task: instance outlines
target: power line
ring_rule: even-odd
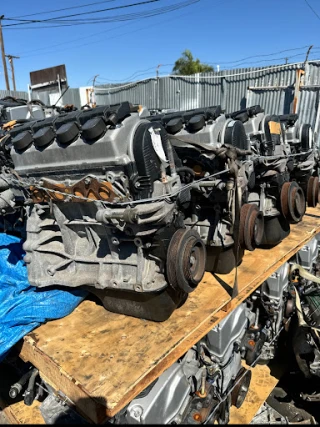
[[[98,4],[109,3],[109,2],[113,2],[116,0],[105,0],[103,1],[95,2],[82,5],[74,6],[60,9],[52,10],[30,14],[19,16],[11,17],[12,19],[17,18],[24,18],[24,17],[40,15],[58,12],[67,10],[76,9],[87,7]]]
[[[265,54],[260,54],[247,57],[240,59],[236,61],[232,61],[226,62],[216,61],[215,63],[211,63],[209,62],[206,64],[216,64],[218,63],[223,65],[228,64],[234,64],[245,61],[245,60],[260,57],[267,57],[283,53],[291,51],[301,50],[304,49],[309,48],[309,45],[306,45],[306,46],[294,48],[278,51],[273,53]]]
[[[197,3],[202,0],[189,0],[168,6],[162,6],[162,7],[135,13],[112,16],[108,16],[100,18],[93,18],[70,20],[59,20],[55,18],[51,18],[46,20],[31,20],[27,22],[9,24],[2,26],[8,29],[39,29],[45,28],[75,25],[94,24],[107,23],[130,20],[154,16],[161,14],[166,13],[186,7],[195,3]],[[20,26],[27,24],[25,23],[52,24],[48,26],[43,26],[29,27],[25,28]],[[154,2],[163,1],[161,0],[149,0],[143,2],[134,4],[135,6],[149,3]],[[123,7],[132,7],[133,5],[120,6]],[[18,26],[18,28],[11,28],[14,26]],[[116,8],[108,8],[113,10]]]
[[[252,62],[243,62],[239,64],[238,64],[233,68],[236,68],[242,65],[247,64],[257,64],[263,62],[271,62],[276,61],[287,60],[291,58],[294,58],[300,56],[305,56],[305,52],[285,57],[276,58],[268,59],[264,59]]]
[[[15,21],[19,21],[19,23],[4,25],[4,27],[14,26],[19,25],[25,25],[31,23],[49,23],[51,22],[55,23],[60,23],[59,20],[63,20],[63,19],[72,17],[92,14],[121,9],[138,6],[147,4],[162,1],[160,0],[144,0],[146,1],[134,3],[126,5],[119,6],[92,11],[83,12],[75,14],[61,16],[53,18],[49,18],[41,20],[29,20],[10,18],[4,18],[4,20]],[[73,19],[68,21],[73,22]],[[61,21],[64,22],[69,22],[67,21]]]
[[[151,70],[156,70],[157,66],[154,66],[143,70],[139,70],[134,73],[128,77],[124,78],[120,80],[109,79],[102,77],[99,78],[99,80],[102,80],[111,82],[118,82],[122,83],[126,81],[130,81],[130,79],[136,78],[142,75],[148,74],[147,73]],[[171,66],[175,64],[173,64],[163,64],[162,67]]]
[[[70,45],[70,43],[76,42],[82,40],[90,38],[88,37],[93,37],[99,35],[104,34],[108,32],[113,31],[116,29],[124,27],[131,24],[124,23],[126,24],[119,25],[115,27],[102,31],[96,32],[92,34],[88,35],[75,39],[71,40],[69,39],[60,43],[57,43],[53,45],[46,46],[41,48],[24,51],[23,53],[31,53],[40,51],[45,50],[47,53],[48,49],[63,45],[65,46],[66,44]],[[29,57],[29,55],[21,55],[24,57]],[[91,43],[96,43],[100,41],[98,41],[94,41]],[[33,56],[35,55],[30,55]]]
[[[159,24],[164,25],[172,21],[180,18],[187,15],[189,13],[187,12],[168,18],[166,18],[165,22],[153,23],[149,25],[146,25],[137,29],[118,34],[108,38],[109,40],[121,37],[125,35],[130,34],[144,30],[153,27]],[[93,44],[97,44],[105,42],[103,39],[98,41],[92,41],[87,43],[83,43],[73,48],[74,49],[78,48],[82,48],[85,46]],[[52,51],[48,51],[48,47],[46,47],[46,53],[49,54],[65,51],[70,49],[70,46],[63,49],[54,50]],[[108,32],[118,28],[126,26],[131,24],[123,24],[111,29],[106,30],[98,33],[93,34],[92,36],[99,34]],[[36,56],[43,55],[42,53],[27,55],[25,56],[21,55],[22,59]],[[68,44],[65,42],[60,44]],[[82,40],[83,38],[78,39]]]
[[[305,0],[305,2],[311,10],[320,21],[320,16],[318,14],[309,3],[308,0]]]
[[[50,26],[22,27],[18,27],[12,28],[11,25],[6,25],[6,30],[21,30],[50,28],[54,28],[66,26],[84,25],[91,24],[110,23],[122,21],[126,21],[138,19],[143,19],[164,14],[178,10],[200,2],[202,0],[188,0],[174,5],[137,13],[123,15],[119,15],[111,17],[99,18],[98,17],[99,21],[94,20],[98,18],[93,18],[87,20],[71,21],[62,21],[65,23],[61,24],[52,22]]]

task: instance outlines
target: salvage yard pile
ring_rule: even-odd
[[[314,208],[319,204],[319,154],[311,126],[301,122],[297,114],[283,115],[268,114],[258,105],[239,111],[226,113],[218,106],[151,115],[146,107],[124,102],[116,105],[53,112],[50,116],[4,127],[1,143],[0,206],[4,227],[17,237],[3,235],[2,281],[10,295],[0,293],[0,300],[6,301],[3,319],[18,318],[14,310],[18,306],[24,322],[4,327],[0,342],[4,354],[22,336],[47,320],[62,317],[71,312],[89,292],[110,312],[156,322],[165,322],[185,305],[190,294],[205,286],[204,273],[226,275],[239,267],[248,253],[262,247],[266,253],[290,236],[290,226],[303,222],[307,207]],[[295,342],[298,365],[305,376],[320,375],[316,360],[320,357],[318,329],[320,325],[317,312],[320,302],[318,271],[319,239],[318,234],[278,268],[253,292],[140,394],[132,399],[112,420],[121,423],[191,423],[209,421],[228,422],[231,404],[239,408],[246,398],[252,373],[242,366],[242,361],[253,368],[260,361],[267,362],[275,358],[280,335],[292,324],[294,334],[306,333],[301,340]],[[308,359],[299,359],[300,349],[308,344]],[[5,275],[6,269],[21,276],[16,280]],[[15,339],[9,339],[5,328],[15,331]],[[238,292],[236,278],[233,287],[233,298]]]

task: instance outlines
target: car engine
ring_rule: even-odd
[[[207,246],[207,270],[222,274],[230,272],[241,260],[244,249],[252,251],[260,244],[263,234],[263,216],[257,205],[243,206],[246,195],[251,185],[253,165],[245,158],[250,154],[250,150],[242,123],[228,118],[223,114],[220,106],[206,108],[154,115],[147,118],[151,121],[160,121],[168,133],[168,137],[182,162],[184,170],[192,175],[194,180],[194,186],[189,207],[184,211],[186,227],[196,228]],[[227,154],[229,167],[234,169],[236,176],[233,180],[221,176],[213,180],[205,180],[216,170],[221,169],[221,161]],[[240,220],[238,236],[234,233],[236,216]],[[234,199],[238,199],[237,203],[232,202],[230,191],[234,188],[237,190]],[[237,255],[234,250],[235,246],[240,248]],[[223,147],[227,147],[230,153],[226,153]],[[242,216],[240,217],[240,209],[242,209]]]
[[[253,154],[249,157],[254,166],[251,189],[248,198],[248,203],[253,203],[257,205],[264,216],[264,234],[261,245],[268,246],[276,245],[290,233],[290,223],[300,222],[306,210],[305,197],[303,190],[290,174],[293,167],[293,161],[291,155],[291,144],[282,136],[281,117],[276,115],[266,115],[259,104],[233,113],[228,116],[243,123],[247,137],[248,143]]]
[[[180,178],[176,170],[174,151],[170,145],[163,127],[159,124],[154,125],[142,118],[140,113],[128,103],[113,106],[106,106],[84,111],[77,111],[52,117],[39,121],[30,121],[10,131],[11,157],[14,164],[14,173],[7,177],[16,202],[19,198],[23,200],[27,211],[25,251],[30,284],[40,287],[55,285],[68,286],[87,286],[101,298],[107,309],[156,320],[165,320],[187,295],[176,283],[169,287],[165,275],[167,245],[172,235],[179,230],[174,241],[181,244],[181,253],[186,257],[178,268],[183,269],[192,256],[191,276],[184,279],[183,284],[190,293],[200,281],[204,272],[205,248],[199,236],[192,230],[184,233],[178,213],[179,198],[183,197]]]
[[[293,167],[291,171],[291,177],[298,182],[303,189],[309,207],[316,207],[319,201],[319,150],[315,147],[313,131],[310,124],[302,123],[304,124],[299,123],[299,116],[296,114],[280,115],[284,138],[290,146],[293,154]]]
[[[216,421],[221,424],[228,423],[230,406],[234,405],[238,408],[242,405],[247,393],[251,378],[251,371],[242,367],[240,350],[242,339],[248,326],[248,317],[246,304],[242,304],[216,326],[208,334],[139,395],[110,422],[117,424],[199,424]]]
[[[297,267],[295,279],[296,303],[297,318],[293,326],[293,336],[292,340],[294,353],[299,367],[306,378],[320,378],[320,336],[319,332],[320,328],[320,283],[319,234],[298,252],[295,258],[296,264],[293,265],[293,270]]]

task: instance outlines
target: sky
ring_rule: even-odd
[[[248,66],[261,66],[285,63],[285,57],[291,62],[304,61],[308,46],[313,45],[309,59],[320,59],[320,0],[194,0],[189,6],[160,15],[126,21],[122,20],[124,15],[146,12],[156,9],[175,6],[187,0],[154,0],[147,3],[129,7],[120,7],[144,2],[148,0],[56,0],[52,2],[41,0],[1,0],[0,14],[4,15],[2,22],[6,54],[20,56],[14,61],[17,89],[27,91],[29,72],[65,63],[70,87],[90,86],[96,74],[96,84],[127,82],[155,76],[158,64],[160,76],[170,74],[174,63],[185,49],[191,50],[192,54],[202,62],[224,69],[230,69]],[[7,18],[34,20],[50,19],[82,13],[69,19],[81,19],[86,24],[55,27],[47,23],[24,23]],[[112,18],[118,22],[88,23],[87,18]],[[2,64],[0,60],[0,89],[6,89]],[[108,8],[119,8],[99,13],[88,13]],[[49,11],[66,8],[73,8],[57,12]]]

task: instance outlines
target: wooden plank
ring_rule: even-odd
[[[232,406],[230,410],[230,419],[229,424],[250,424],[250,423],[258,411],[261,406],[266,400],[280,379],[279,375],[277,376],[272,375],[269,367],[265,365],[257,365],[256,367],[252,368],[245,366],[252,371],[252,377],[248,393],[242,406],[238,410],[236,407]]]
[[[28,424],[32,425],[45,424],[45,422],[41,415],[40,408],[40,402],[36,401],[30,406],[26,406],[23,401],[17,402],[13,404],[9,405],[3,400],[0,397],[0,407],[10,423],[11,424]]]
[[[230,297],[226,289],[231,289],[234,281],[234,272],[216,277],[207,272],[203,280],[184,305],[173,313],[170,319],[161,323],[157,323],[129,317],[108,312],[92,301],[85,301],[71,314],[65,318],[47,323],[25,337],[20,357],[33,363],[52,383],[72,400],[82,414],[86,414],[93,422],[100,423],[107,417],[112,417],[190,348],[233,309],[249,296],[260,284],[310,240],[316,233],[320,232],[320,209],[309,209],[302,222],[291,227],[291,234],[276,247],[267,250],[259,249],[246,254],[238,272],[239,295],[230,303]],[[229,302],[230,306],[227,311],[222,310]]]

